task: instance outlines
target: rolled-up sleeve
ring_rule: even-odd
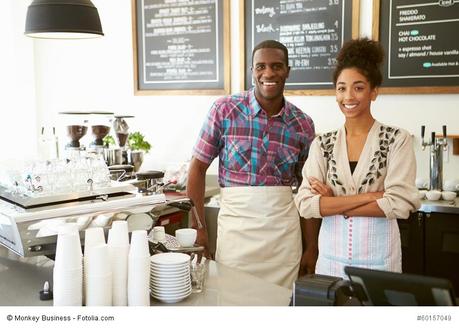
[[[320,195],[312,193],[308,178],[313,177],[325,183],[326,181],[326,165],[325,160],[322,154],[318,137],[312,142],[310,149],[308,158],[303,166],[302,175],[303,179],[297,194],[294,199],[296,205],[299,212],[300,216],[306,219],[315,218],[321,218],[320,209]]]
[[[389,152],[387,162],[387,174],[384,183],[384,197],[377,200],[377,204],[389,219],[396,219],[398,218],[405,219],[409,217],[410,213],[416,211],[421,205],[415,185],[416,171],[416,163],[412,141],[412,138],[407,131],[401,130],[401,133],[396,138],[393,145],[393,149]]]

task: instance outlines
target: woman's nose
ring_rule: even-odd
[[[353,99],[354,98],[354,94],[352,90],[350,89],[349,89],[345,91],[344,95],[344,99],[349,100],[349,99]]]

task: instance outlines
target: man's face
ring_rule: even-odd
[[[282,50],[273,48],[263,48],[258,50],[254,53],[253,60],[252,74],[255,85],[255,94],[258,101],[270,101],[283,98],[283,94],[285,82],[289,75],[290,68],[286,63],[286,59]]]

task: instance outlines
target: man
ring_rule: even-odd
[[[255,85],[254,89],[234,95],[221,98],[214,103],[201,130],[199,139],[195,146],[189,172],[187,190],[188,196],[194,201],[199,217],[204,218],[204,199],[205,175],[208,167],[215,157],[219,156],[219,183],[222,188],[218,223],[216,261],[247,272],[274,283],[290,288],[297,277],[301,254],[301,232],[298,214],[292,199],[292,186],[300,183],[301,170],[308,153],[310,144],[314,136],[314,127],[312,119],[295,106],[285,100],[283,94],[285,82],[289,75],[288,50],[283,44],[272,40],[266,40],[257,45],[252,52],[252,74]],[[205,227],[198,231],[197,243],[206,247],[208,243],[207,231]],[[194,217],[192,226],[196,226]]]

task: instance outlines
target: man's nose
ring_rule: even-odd
[[[265,68],[264,73],[265,76],[273,76],[275,73],[274,69],[270,66],[268,64]]]

